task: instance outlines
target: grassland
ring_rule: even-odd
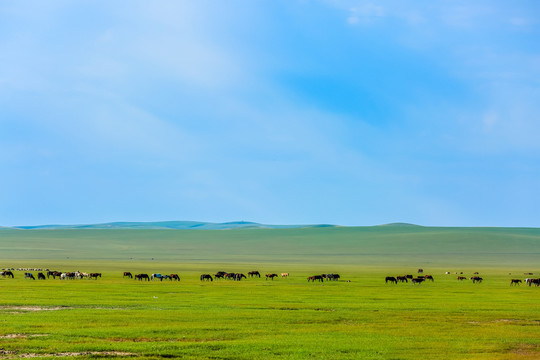
[[[540,233],[538,229],[374,227],[370,228],[339,228],[217,231],[129,230],[0,230],[0,267],[46,267],[67,271],[103,272],[103,277],[97,280],[55,281],[24,280],[21,272],[15,272],[16,279],[0,279],[0,358],[74,356],[81,358],[113,357],[120,358],[255,359],[540,359],[540,287],[509,287],[510,278],[524,278],[523,272],[539,273]],[[253,279],[239,282],[221,281],[201,283],[197,276],[219,270],[245,272],[255,269],[264,272],[291,272],[291,278],[272,281]],[[384,276],[412,273],[420,266],[435,277],[435,282],[414,286],[409,284],[385,285]],[[182,282],[140,282],[122,278],[122,271],[180,273]],[[307,283],[306,276],[322,272],[340,272],[344,282]],[[469,275],[478,270],[485,280],[482,284],[457,283],[455,271]]]

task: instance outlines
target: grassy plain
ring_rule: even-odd
[[[209,231],[193,230],[0,230],[0,267],[46,267],[66,271],[103,272],[103,277],[95,281],[24,280],[21,272],[15,272],[16,279],[0,279],[0,358],[76,356],[80,358],[134,358],[242,359],[540,359],[540,288],[509,287],[510,278],[525,278],[524,272],[540,273],[540,229],[384,227],[363,228],[341,228]],[[221,281],[201,283],[198,278],[201,273],[213,273],[219,270],[232,271],[290,272],[291,278],[272,281],[253,279],[239,282]],[[435,282],[414,286],[409,284],[385,285],[384,276],[412,273],[420,266],[435,277]],[[140,282],[122,278],[122,271],[180,273],[181,282]],[[306,277],[320,272],[340,272],[343,282],[307,283]],[[454,273],[463,271],[468,277],[476,270],[486,279],[482,284],[458,283]]]

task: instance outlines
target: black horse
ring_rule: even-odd
[[[259,272],[257,271],[250,271],[249,273],[248,271],[248,276],[251,277],[252,277],[256,276],[260,278],[261,276]]]
[[[213,281],[213,279],[211,275],[209,274],[203,274],[200,276],[200,280],[203,281]]]
[[[398,281],[397,280],[395,277],[387,276],[385,279],[385,283],[391,282],[392,283],[397,284]]]
[[[46,279],[44,274],[41,272],[39,272],[38,275],[38,280],[44,280]]]
[[[135,280],[137,280],[141,281],[145,279],[145,280],[150,281],[150,278],[148,274],[137,274],[134,276]]]
[[[274,273],[272,274],[266,274],[266,279],[267,281],[269,277],[272,281],[275,277],[278,277],[278,275]]]
[[[244,274],[240,273],[236,273],[235,275],[234,273],[234,280],[239,281],[243,278],[246,279],[246,276]]]

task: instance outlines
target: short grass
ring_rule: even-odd
[[[99,280],[41,281],[24,280],[22,272],[15,271],[15,279],[0,279],[0,358],[16,358],[39,354],[45,358],[60,354],[85,358],[110,357],[123,358],[256,359],[540,359],[540,287],[509,287],[510,278],[525,278],[524,271],[537,273],[539,232],[534,229],[418,229],[361,230],[327,229],[255,230],[189,233],[136,230],[115,233],[96,231],[9,231],[0,234],[0,247],[13,255],[0,261],[1,266],[49,267],[66,271],[103,272]],[[199,274],[220,271],[291,272],[290,279],[199,282]],[[414,273],[419,266],[435,277],[435,282],[414,286],[407,284],[392,285],[384,283],[384,276]],[[122,278],[122,271],[180,273],[181,282],[141,282]],[[343,282],[307,283],[306,277],[321,272],[340,272]],[[470,277],[475,270],[486,280],[482,283],[457,282],[455,271]]]

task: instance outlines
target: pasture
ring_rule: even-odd
[[[0,358],[47,357],[105,358],[267,359],[538,359],[540,355],[540,287],[510,286],[510,279],[527,277],[524,273],[540,274],[540,231],[536,229],[477,229],[402,227],[374,227],[370,228],[338,228],[218,231],[102,230],[0,230],[0,267],[39,267],[65,271],[102,272],[102,277],[95,280],[24,280],[24,271],[15,271],[15,279],[0,278]],[[199,275],[221,270],[247,273],[258,269],[263,277],[238,281],[200,282]],[[420,267],[435,280],[418,285],[385,283],[385,277],[412,274]],[[138,281],[121,277],[124,271],[168,274],[178,273],[182,281]],[[340,273],[341,281],[307,282],[307,277],[325,272]],[[476,270],[485,280],[474,285],[470,280],[459,282],[455,273],[463,271],[469,279]],[[286,279],[265,280],[264,273],[291,273]]]

